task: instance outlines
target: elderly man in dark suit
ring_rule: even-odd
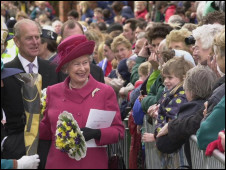
[[[41,74],[42,78],[42,88],[46,88],[46,87],[63,81],[66,76],[61,73],[56,74],[56,66],[47,61],[39,59],[37,56],[39,52],[40,39],[41,29],[38,24],[33,21],[28,19],[24,19],[15,24],[15,35],[14,40],[19,50],[19,54],[14,60],[4,66],[7,68],[18,68],[22,70],[27,73],[37,73]],[[19,80],[14,77],[9,77],[3,80],[5,85],[1,90],[2,106],[6,116],[5,132],[8,137],[4,143],[4,149],[2,153],[3,158],[10,159],[17,159],[25,155],[24,135],[24,129],[26,120],[21,91],[21,84]]]

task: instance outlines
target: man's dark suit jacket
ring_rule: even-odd
[[[90,66],[90,73],[94,78],[96,80],[102,83],[106,83],[104,81],[104,75],[102,69],[98,66],[94,64],[91,63]]]

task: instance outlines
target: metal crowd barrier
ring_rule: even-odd
[[[213,151],[213,156],[209,157],[205,157],[205,152],[198,149],[197,143],[197,139],[195,135],[192,135],[190,139],[190,144],[192,163],[192,169],[225,169],[225,155],[218,150]],[[162,160],[159,156],[159,152],[156,147],[154,142],[150,143],[145,143],[145,153],[146,161],[145,159],[146,165],[146,169],[165,169],[166,167],[162,165]],[[175,153],[174,156],[171,161],[172,165],[167,168],[173,169],[177,169],[182,166],[184,165],[188,165],[185,154],[183,153],[184,149],[181,150],[183,150],[181,154],[184,155],[180,158],[179,153]],[[145,116],[144,119],[144,127],[146,132],[153,133],[155,128],[154,121],[154,119],[152,125],[151,124],[147,122],[147,116]]]
[[[157,148],[155,142],[147,143],[145,143],[145,157],[146,169],[177,169],[181,166],[188,165],[187,162],[183,149],[181,149],[181,155],[179,152],[172,154],[168,154],[170,155],[160,153]],[[147,122],[147,116],[148,118],[147,114],[144,118],[144,122],[143,127],[144,125],[145,132],[152,133],[154,133],[155,127],[155,120],[152,120],[152,126],[151,124]]]
[[[190,144],[192,161],[192,165],[193,169],[225,169],[225,155],[218,150],[214,150],[213,155],[214,156],[208,157],[205,156],[205,151],[201,150],[198,149],[197,144],[197,139],[195,135],[192,135],[190,139]]]
[[[157,155],[158,155],[157,152],[157,148],[155,146],[155,142],[150,143],[149,141],[149,143],[145,143],[145,161],[146,169],[160,169],[161,165],[161,162]],[[147,122],[147,118],[148,117],[144,116],[143,127],[144,125],[144,130],[145,132],[154,133],[154,128],[155,130],[154,124],[153,125],[152,125]],[[154,122],[154,121],[153,119],[153,124]]]
[[[127,170],[129,167],[129,157],[130,147],[131,137],[128,126],[128,117],[124,119],[123,123],[125,127],[125,130],[124,139],[122,139],[118,142],[120,143],[113,144],[111,145],[112,147],[112,151],[115,153],[117,150],[119,144],[122,151],[122,154],[125,164]]]
[[[145,143],[145,168],[148,169],[167,169],[165,168],[173,169],[177,169],[182,166],[184,165],[188,165],[185,154],[183,152],[184,149],[182,149],[181,158],[179,152],[174,154],[170,154],[169,156],[165,154],[164,156],[171,164],[169,167],[165,167],[163,161],[161,154],[156,147],[155,141],[151,143]],[[197,139],[195,135],[193,135],[190,139],[191,158],[192,160],[192,169],[225,169],[225,155],[220,152],[216,149],[213,153],[213,156],[209,157],[206,157],[204,151],[199,150],[197,144]],[[124,139],[119,141],[119,143],[111,145],[114,152],[117,150],[118,145],[120,145],[125,164],[127,170],[129,167],[129,163],[130,141],[131,143],[130,138],[131,138],[128,126],[128,118],[126,118],[123,123],[124,123],[125,129],[125,134]],[[144,125],[145,132],[153,133],[155,128],[154,121],[153,119],[153,125],[147,122],[147,116],[144,117],[144,122],[143,127]]]

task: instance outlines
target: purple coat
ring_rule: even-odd
[[[108,159],[106,147],[88,148],[87,149],[86,157],[78,161],[74,159],[69,158],[67,154],[60,151],[55,148],[55,138],[56,126],[59,114],[65,111],[71,112],[80,127],[81,128],[85,127],[89,113],[90,109],[95,109],[112,111],[116,111],[116,115],[112,123],[111,127],[107,128],[101,129],[101,138],[98,142],[96,139],[96,145],[105,145],[119,142],[118,141],[118,133],[122,138],[124,135],[124,127],[121,120],[120,111],[117,102],[116,96],[114,90],[110,86],[97,82],[90,74],[89,80],[86,86],[81,89],[77,90],[77,89],[70,90],[68,85],[70,78],[68,77],[64,82],[48,87],[47,92],[47,105],[46,109],[44,113],[44,117],[40,124],[40,139],[53,141],[51,146],[49,152],[45,169],[100,169],[108,169]],[[92,97],[92,92],[97,88],[101,89],[95,93],[94,97]]]

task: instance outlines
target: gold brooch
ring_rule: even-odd
[[[97,88],[92,92],[92,97],[94,97],[95,93],[99,91],[101,89]]]

